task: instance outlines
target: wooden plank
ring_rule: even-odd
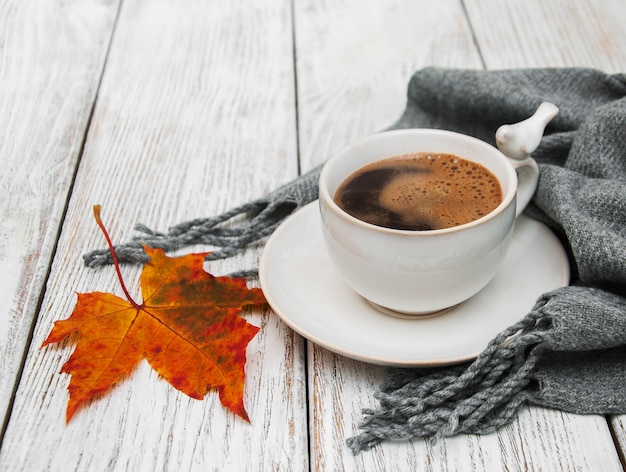
[[[399,0],[382,5],[378,2],[299,2],[296,9],[300,138],[303,167],[309,168],[327,158],[330,153],[351,141],[384,128],[392,123],[403,108],[408,78],[418,68],[427,65],[481,68],[483,58],[489,68],[547,65],[557,58],[553,65],[595,65],[609,69],[617,66],[595,56],[599,45],[584,38],[603,35],[598,24],[581,29],[579,24],[569,24],[571,18],[563,15],[563,9],[550,9],[539,2],[467,2],[475,39],[457,2],[404,2]],[[591,470],[622,470],[605,419],[597,416],[579,416],[538,408],[526,409],[515,422],[492,435],[454,437],[435,445],[423,440],[386,444],[354,457],[343,442],[356,432],[361,416],[360,409],[375,406],[373,394],[382,376],[382,369],[338,356],[314,345],[309,346],[312,464],[314,470]],[[561,31],[566,27],[579,49],[573,54],[564,38],[548,41],[552,31]],[[615,50],[622,39],[608,39],[605,48]],[[587,4],[596,13],[604,3],[596,2]],[[504,13],[514,5],[516,15]],[[550,54],[541,50],[547,41]],[[474,40],[481,46],[479,57]],[[483,16],[489,8],[489,22]]]
[[[456,1],[432,3],[396,0],[391,2],[362,1],[326,2],[301,1],[296,3],[296,39],[298,67],[298,105],[301,153],[304,168],[309,168],[324,161],[332,152],[354,140],[389,126],[399,117],[405,105],[407,81],[415,70],[426,65],[436,65],[481,68],[481,63],[462,9]],[[382,368],[350,360],[309,344],[309,404],[312,409],[311,440],[312,470],[423,470],[424,464],[445,460],[449,453],[445,448],[440,459],[424,441],[392,445],[354,457],[347,447],[344,440],[356,433],[362,408],[374,406],[373,393],[382,376]]]
[[[0,422],[4,423],[19,373],[56,241],[61,221],[100,79],[118,6],[118,1],[26,1],[0,3],[0,126],[2,133],[0,145]]]
[[[267,310],[250,310],[245,318],[262,329],[247,348],[246,406],[252,420],[250,425],[226,411],[213,390],[203,401],[191,400],[162,380],[144,363],[107,395],[82,409],[67,427],[64,423],[68,377],[58,372],[72,350],[70,342],[58,348],[37,349],[55,320],[68,317],[75,303],[74,292],[107,291],[120,294],[112,267],[90,270],[81,265],[81,254],[103,246],[103,239],[91,217],[91,205],[103,204],[103,218],[116,242],[130,239],[137,220],[159,230],[191,218],[209,216],[268,192],[297,174],[295,99],[290,2],[223,2],[159,0],[128,0],[122,6],[89,135],[30,350],[0,456],[0,470],[307,470],[308,454],[303,341]],[[209,271],[217,275],[257,265],[259,247],[236,258],[207,265]],[[122,268],[131,293],[138,293],[139,267]]]
[[[538,0],[514,0],[510,1],[488,0],[465,0],[466,8],[487,68],[491,69],[517,67],[594,67],[607,72],[623,72],[626,47],[626,25],[623,20],[626,10],[626,4],[621,0],[557,0],[549,2]]]
[[[458,1],[448,0],[438,2],[402,0],[381,1],[373,0],[362,1],[346,0],[340,2],[303,0],[295,2],[297,42],[297,57],[301,162],[305,170],[327,159],[330,154],[352,141],[388,127],[399,118],[405,105],[408,80],[416,69],[429,65],[482,68],[480,59],[474,47],[470,29]]]

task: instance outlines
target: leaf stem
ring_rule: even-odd
[[[103,233],[109,247],[112,257],[115,269],[122,289],[127,299],[135,308],[139,308],[139,304],[132,298],[123,280],[118,260],[113,244],[106,228],[103,223],[101,219],[100,213],[101,209],[101,205],[94,205],[93,208],[94,217],[98,225]]]

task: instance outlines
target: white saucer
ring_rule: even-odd
[[[354,359],[377,364],[399,366],[431,366],[458,363],[475,358],[498,333],[519,320],[530,311],[540,294],[569,284],[569,264],[565,251],[554,234],[543,224],[525,216],[518,218],[508,254],[495,278],[477,295],[439,316],[423,319],[403,319],[383,314],[374,308],[345,284],[332,266],[322,238],[318,205],[316,200],[292,215],[276,230],[267,243],[261,258],[259,272],[261,286],[270,305],[279,317],[298,333],[315,343],[337,353]]]

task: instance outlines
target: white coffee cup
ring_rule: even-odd
[[[320,194],[319,202],[324,240],[333,265],[350,287],[383,312],[404,315],[425,315],[447,309],[468,299],[484,288],[494,276],[506,254],[513,232],[515,219],[529,202],[537,186],[538,169],[534,160],[526,155],[519,159],[512,159],[485,142],[469,136],[448,131],[428,129],[407,129],[379,133],[348,146],[329,159],[322,169],[319,182]],[[497,177],[502,189],[503,200],[493,211],[477,220],[450,228],[425,231],[400,230],[377,226],[360,220],[343,211],[333,200],[336,190],[346,177],[367,164],[387,158],[417,152],[454,154],[466,160],[477,162],[491,171]]]

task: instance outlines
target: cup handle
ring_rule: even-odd
[[[529,203],[533,196],[537,188],[539,175],[539,169],[535,160],[529,157],[523,160],[520,160],[508,158],[509,162],[512,164],[516,171],[518,176],[517,196],[516,205],[516,218],[520,215]]]
[[[529,155],[538,147],[546,126],[557,114],[559,110],[555,105],[549,102],[542,102],[533,115],[525,120],[511,125],[502,125],[496,132],[496,143],[498,148],[508,159],[518,174],[517,204],[516,217],[520,215],[530,201],[537,187],[539,174],[538,165]]]

